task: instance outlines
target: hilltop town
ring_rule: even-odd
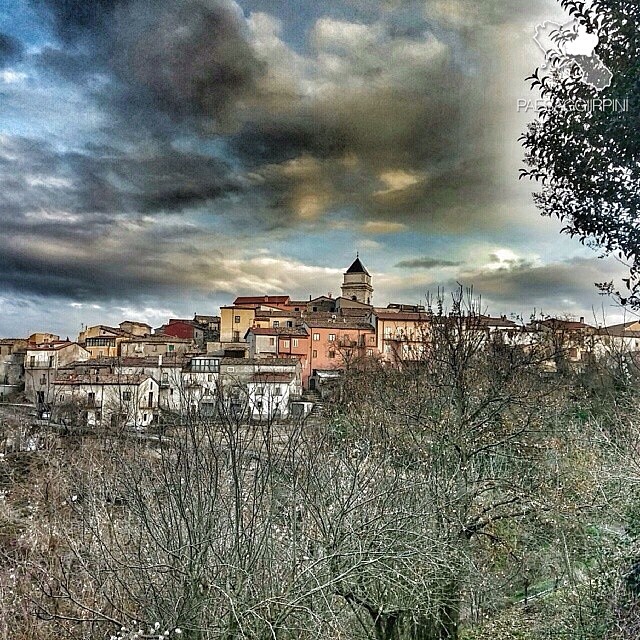
[[[223,391],[229,407],[257,419],[305,416],[347,368],[374,362],[397,368],[427,358],[434,312],[419,305],[393,303],[384,308],[374,306],[372,277],[358,256],[344,274],[340,297],[325,295],[297,301],[286,295],[242,296],[220,309],[220,315],[195,315],[192,319],[172,318],[156,329],[143,322],[125,320],[116,327],[103,325],[86,327],[75,340],[44,332],[21,338],[0,338],[0,402],[25,400],[37,408],[39,416],[50,417],[55,408],[59,416],[73,409],[89,427],[98,425],[146,427],[158,421],[160,415],[194,411],[213,416]],[[546,340],[555,345],[555,355],[550,353],[546,367],[557,366],[558,336],[562,337],[562,359],[578,369],[607,349],[640,351],[640,322],[632,322],[605,328],[585,324],[584,319],[541,318],[527,323],[502,316],[494,317],[477,312],[465,322],[468,329],[524,347]]]

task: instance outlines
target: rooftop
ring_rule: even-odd
[[[390,311],[383,310],[374,312],[374,315],[380,320],[395,320],[393,321],[401,320],[410,321],[427,322],[431,316],[425,312]]]
[[[374,328],[368,323],[358,322],[339,317],[335,320],[317,319],[306,319],[305,324],[311,328],[323,328],[330,329],[332,328],[340,330],[360,330],[373,332]]]
[[[53,384],[60,385],[88,385],[92,386],[109,385],[138,385],[152,377],[148,375],[134,374],[111,374],[94,375],[86,374],[70,374],[56,378]]]
[[[295,367],[299,365],[299,359],[295,357],[289,358],[270,358],[266,359],[236,358],[225,358],[221,358],[220,366],[225,366],[229,365],[234,366],[242,365],[260,368],[276,366],[290,366]]]
[[[280,373],[260,372],[252,375],[250,381],[257,383],[280,383],[284,382],[289,383],[293,382],[295,380],[295,376],[289,373]]]
[[[284,305],[288,304],[290,300],[290,296],[273,296],[266,295],[262,296],[241,296],[236,298],[233,303],[233,306],[248,305],[272,304],[277,305],[279,304]]]
[[[153,334],[155,335],[141,336],[134,336],[123,341],[126,343],[145,343],[149,342],[156,343],[177,343],[190,344],[192,341],[188,338],[183,338],[162,334]]]
[[[356,259],[347,270],[346,273],[363,273],[367,275],[371,275],[369,273],[363,265],[358,256]]]
[[[33,345],[28,345],[28,351],[56,351],[73,345],[80,346],[78,343],[69,341],[56,341],[52,342]]]
[[[253,327],[248,329],[245,335],[252,333],[255,335],[276,336],[308,336],[308,332],[302,327],[291,327],[289,328],[281,327],[263,328]]]

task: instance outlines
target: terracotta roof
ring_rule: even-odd
[[[270,296],[267,295],[263,296],[241,296],[236,298],[233,303],[234,306],[243,305],[254,305],[267,304],[265,305],[274,304],[276,305],[281,304],[288,304],[290,297],[288,296]]]
[[[340,309],[338,316],[352,317],[361,317],[359,318],[367,317],[371,312],[371,307],[363,308],[354,308],[344,307]]]
[[[369,324],[346,319],[338,317],[335,321],[331,320],[311,319],[304,320],[306,325],[311,328],[328,328],[326,329],[334,328],[340,330],[364,330],[374,332],[374,328]]]
[[[189,344],[193,341],[188,338],[183,338],[162,334],[153,334],[155,335],[143,336],[137,336],[128,338],[122,342],[125,343],[143,343],[147,342],[156,343],[180,343]]]
[[[131,333],[118,327],[113,327],[105,325],[98,325],[93,327],[89,327],[86,329],[93,329],[98,328],[102,330],[108,331],[118,336],[130,336],[135,335]],[[87,336],[87,339],[103,337],[99,335],[97,336]]]
[[[292,311],[274,310],[264,311],[256,310],[256,319],[262,318],[279,317],[300,317],[301,312]]]
[[[601,328],[598,332],[601,335],[605,335],[613,337],[622,337],[635,338],[640,337],[640,331],[636,330],[631,330],[628,328],[638,324],[638,320],[626,323]]]
[[[182,367],[190,358],[182,354],[177,358],[172,354],[162,354],[162,364],[159,363],[159,356],[131,357],[122,357],[117,360],[116,366],[133,368],[132,367],[146,368],[161,367]]]
[[[229,365],[234,366],[241,365],[258,367],[279,366],[297,366],[300,362],[298,358],[294,357],[288,358],[267,358],[263,359],[239,358],[229,358],[223,357],[220,362],[221,366]]]
[[[283,373],[279,373],[261,372],[255,374],[251,376],[250,382],[267,384],[268,383],[280,383],[285,382],[290,383],[295,380],[295,376],[291,374]]]
[[[172,318],[163,326],[169,326],[175,324],[184,324],[195,327],[199,328],[199,323],[192,319],[188,319]]]
[[[138,385],[152,377],[148,375],[132,374],[106,374],[100,375],[79,374],[75,375],[70,375],[66,377],[59,377],[54,380],[54,384],[59,385],[89,385],[93,386],[108,385]]]
[[[513,328],[518,328],[519,325],[515,322],[506,318],[497,318],[481,315],[475,315],[469,317],[466,319],[469,324],[475,324],[486,326]]]
[[[101,358],[93,358],[86,360],[74,361],[63,366],[59,370],[63,370],[72,369],[78,367],[100,367],[102,368],[106,367],[108,368],[113,366],[118,360],[118,358],[105,357]]]
[[[292,327],[288,328],[282,327],[262,328],[256,327],[252,327],[245,332],[245,336],[252,332],[255,335],[278,336],[308,336],[308,332],[302,327]]]
[[[69,346],[76,345],[80,346],[77,342],[65,341],[54,341],[56,342],[38,344],[36,345],[28,345],[28,351],[56,351],[64,348]]]
[[[430,318],[429,314],[422,312],[423,313],[415,312],[389,311],[378,311],[373,314],[380,320],[403,320],[424,322],[428,322]]]
[[[542,326],[554,329],[563,330],[595,329],[596,328],[581,322],[572,321],[553,318],[540,321],[535,321],[534,324],[538,324]]]

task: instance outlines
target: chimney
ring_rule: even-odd
[[[580,323],[584,324],[584,317],[580,317]]]

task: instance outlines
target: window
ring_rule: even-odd
[[[45,385],[46,383],[46,375],[44,374],[43,373],[40,379],[40,385]]]
[[[30,356],[30,367],[34,368],[35,366],[35,356]]]
[[[328,337],[328,341],[331,342],[335,341],[336,337],[336,335],[334,334],[329,334]]]
[[[168,352],[173,352],[174,350],[174,346],[173,344],[169,344],[168,347]]]
[[[219,359],[211,358],[194,358],[191,363],[191,371],[198,373],[217,373],[219,370]]]
[[[314,311],[312,312],[316,312],[318,311],[318,307],[317,306],[313,306],[312,310]]]
[[[283,348],[287,349],[290,348],[290,340],[284,340],[283,343]]]
[[[273,323],[273,328],[277,328],[281,325],[280,324],[278,320],[274,320]]]
[[[335,358],[335,352],[333,351],[329,351],[328,353],[328,357],[331,359]]]
[[[269,342],[270,346],[274,346],[275,344],[275,338],[271,337],[269,340]]]
[[[287,328],[292,328],[293,326],[293,321],[287,321],[286,324]]]
[[[315,341],[319,341],[320,339],[320,334],[318,333],[314,333],[313,336],[313,340]]]
[[[241,317],[237,315],[234,318],[234,322],[237,324],[239,324],[241,320]]]
[[[149,392],[148,397],[148,406],[149,408],[153,407],[153,400],[154,396],[153,392]]]
[[[99,337],[92,338],[88,338],[86,341],[86,346],[90,347],[91,346],[95,347],[104,346],[115,346],[116,343],[115,338]]]
[[[312,352],[312,356],[313,358],[317,358],[317,350],[313,350]]]
[[[373,355],[373,350],[371,349],[367,349],[367,355],[368,357],[372,357]]]
[[[47,365],[51,368],[54,367],[54,356],[49,356],[49,365]]]
[[[122,400],[125,402],[130,402],[132,397],[132,395],[131,391],[124,391],[122,394]]]
[[[293,347],[298,347],[299,345],[299,339],[295,338],[293,340]]]
[[[163,372],[162,375],[162,382],[165,384],[169,382],[169,376],[167,372]]]
[[[92,406],[93,405],[95,404],[95,393],[93,392],[89,392],[87,395],[87,400],[88,404]]]

